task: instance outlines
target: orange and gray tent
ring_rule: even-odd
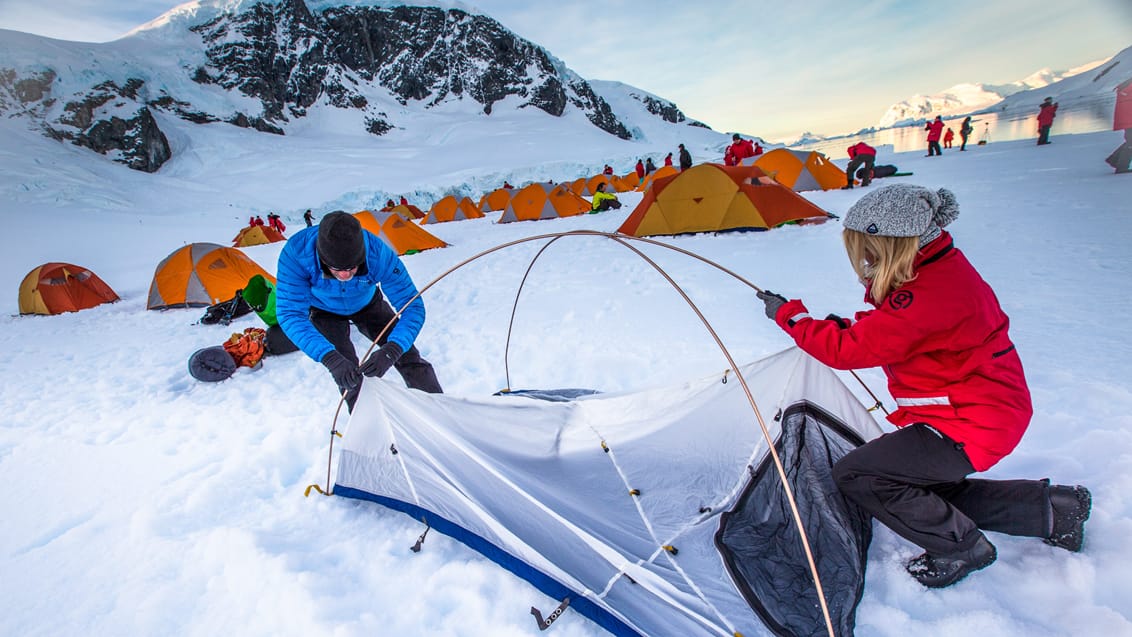
[[[238,247],[242,247],[258,245],[287,240],[277,229],[267,226],[256,226],[247,226],[240,230],[240,231],[233,240],[233,246]]]
[[[243,289],[252,277],[260,274],[274,283],[275,278],[240,250],[211,243],[192,243],[176,250],[158,264],[149,291],[147,309],[163,309],[177,307],[199,307],[212,305],[233,298],[239,290]]]
[[[498,222],[503,223],[518,221],[549,219],[579,215],[591,211],[591,204],[571,190],[567,184],[533,183],[517,191],[508,203]]]
[[[652,187],[618,230],[622,233],[637,236],[649,236],[745,229],[770,229],[789,222],[823,221],[830,217],[827,213],[796,193],[768,178],[759,168],[752,166],[727,167],[709,163],[697,165],[676,175],[655,180]]]
[[[617,175],[612,175],[598,174],[581,180],[580,189],[574,190],[577,194],[584,196],[592,196],[596,191],[597,185],[601,183],[607,184],[604,191],[608,193],[615,192],[624,192],[632,190],[636,187],[636,181],[629,183]]]
[[[478,208],[483,212],[501,210],[505,209],[512,196],[517,192],[515,189],[503,188],[499,188],[484,195],[479,201]]]
[[[795,191],[826,190],[840,188],[846,184],[846,174],[823,154],[816,151],[803,151],[784,148],[778,148],[757,156],[746,158],[741,161],[741,165],[755,165],[777,181]]]
[[[649,188],[655,180],[665,177],[673,176],[681,172],[673,166],[663,166],[646,175],[642,181],[635,188],[636,191],[643,192]]]
[[[425,224],[481,218],[485,216],[471,199],[466,197],[459,199],[452,195],[448,195],[435,203],[428,214],[420,223]]]
[[[359,220],[363,228],[376,235],[400,255],[410,254],[428,249],[446,247],[446,243],[433,235],[416,224],[409,221],[392,211],[375,211],[363,210],[352,215]]]
[[[118,295],[103,281],[87,268],[66,263],[53,262],[41,265],[27,274],[19,286],[18,303],[20,314],[36,314],[51,315],[67,312],[72,312],[119,300]]]

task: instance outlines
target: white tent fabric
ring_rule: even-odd
[[[714,542],[722,514],[735,505],[757,469],[769,455],[764,436],[741,384],[728,372],[675,386],[614,394],[596,394],[558,402],[511,396],[460,398],[408,390],[398,381],[366,381],[340,445],[334,494],[370,500],[405,512],[458,539],[536,585],[543,592],[585,614],[616,635],[760,635],[768,631],[738,589]],[[881,434],[873,418],[833,372],[796,348],[739,368],[777,445],[781,411],[803,400],[831,414],[864,441]]]

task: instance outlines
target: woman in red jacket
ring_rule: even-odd
[[[967,479],[968,474],[988,469],[1016,448],[1031,419],[1032,406],[1020,358],[1008,334],[1009,321],[990,288],[942,229],[959,215],[953,193],[900,183],[868,194],[851,207],[844,220],[844,240],[851,264],[866,287],[866,301],[874,307],[850,320],[831,315],[822,321],[811,317],[803,303],[765,291],[759,293],[768,314],[806,352],[835,369],[883,367],[897,410],[887,417],[898,428],[854,450],[835,464],[833,472],[841,492],[898,534],[926,550],[905,566],[915,579],[927,587],[946,587],[996,560],[996,551],[982,530],[1046,539],[1048,544],[1079,552],[1091,506],[1091,493],[1082,486],[1050,486],[1049,481]]]

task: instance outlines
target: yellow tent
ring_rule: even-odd
[[[242,247],[258,245],[287,240],[279,231],[269,226],[257,226],[245,226],[236,236],[233,240],[233,246],[238,247]]]
[[[758,167],[748,166],[727,167],[710,163],[697,165],[675,175],[654,180],[652,187],[617,231],[636,236],[668,235],[741,229],[769,229],[788,222],[823,221],[828,218],[828,214],[796,193],[770,179]]]
[[[20,314],[36,314],[51,315],[67,312],[72,312],[119,300],[118,295],[100,278],[89,269],[67,263],[54,262],[41,265],[27,274],[19,286],[18,303]]]

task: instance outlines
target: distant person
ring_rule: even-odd
[[[280,216],[274,213],[268,213],[268,225],[273,229],[277,230],[280,234],[284,233],[286,228],[282,221]]]
[[[961,145],[960,150],[965,152],[965,147],[971,134],[973,131],[972,119],[969,115],[963,121],[960,128]]]
[[[1039,108],[1039,113],[1037,116],[1039,135],[1037,145],[1043,145],[1051,143],[1049,137],[1053,122],[1056,115],[1058,104],[1053,101],[1051,97],[1046,97]]]
[[[409,204],[405,196],[401,196],[400,199],[400,205],[404,206],[408,206]]]
[[[397,205],[393,199],[388,199],[385,203],[384,207],[383,207],[382,211],[388,211],[393,209]]]
[[[509,182],[505,180],[503,184],[502,188],[507,189],[514,189],[514,188]]]
[[[955,135],[953,130],[951,127],[947,127],[946,131],[943,138],[943,147],[948,149],[952,148],[952,143]]]
[[[645,174],[645,166],[642,160],[638,159],[635,167],[635,171],[638,177],[639,182],[643,181]]]
[[[942,132],[944,125],[941,116],[937,115],[934,120],[928,123],[925,129],[928,133],[927,139],[928,143],[928,156],[941,156],[942,152],[940,145],[940,140],[942,136]]]
[[[899,183],[870,192],[855,203],[844,217],[843,241],[851,264],[864,289],[871,310],[857,312],[852,320],[831,315],[822,320],[811,316],[801,300],[790,300],[768,291],[758,291],[766,312],[804,351],[832,369],[882,368],[898,408],[887,418],[897,428],[849,452],[833,465],[833,479],[842,493],[900,536],[925,550],[905,564],[906,571],[925,588],[944,588],[995,562],[998,553],[984,531],[1044,539],[1047,544],[1073,552],[1081,551],[1093,498],[1084,486],[1053,485],[1047,480],[997,480],[967,477],[992,468],[1015,449],[1029,425],[1034,410],[1019,354],[1008,332],[1009,322],[993,292],[944,228],[959,215],[958,204],[952,192]]]
[[[608,164],[606,164],[603,169],[602,174],[607,175],[613,175],[614,173],[614,169]]]
[[[847,183],[842,189],[852,189],[854,186],[854,175],[859,167],[864,167],[864,171],[861,183],[862,187],[870,185],[873,175],[876,157],[876,149],[862,141],[847,148],[847,152],[850,158],[850,161],[846,169]]]
[[[754,142],[753,156],[757,156],[764,153],[764,149],[759,142]]]
[[[1124,142],[1105,161],[1114,168],[1116,174],[1126,173],[1130,172],[1130,163],[1132,163],[1132,78],[1116,87],[1117,95],[1113,118],[1113,130],[1123,130],[1124,136]]]
[[[646,175],[650,174],[656,170],[656,167],[651,157],[646,159],[645,168],[645,173]]]
[[[257,215],[256,214],[254,221],[254,225],[257,226],[263,226],[266,224],[265,223],[261,216]]]
[[[744,158],[755,156],[755,151],[754,146],[751,140],[744,139],[738,134],[732,134],[733,143],[728,147],[728,151],[725,154],[725,165],[739,165]],[[728,163],[728,155],[731,163]]]
[[[679,165],[681,171],[691,168],[693,164],[690,152],[685,148],[684,144],[679,144],[678,148],[679,150]]]
[[[298,348],[328,369],[352,411],[363,376],[381,377],[393,366],[399,371],[408,387],[431,393],[443,393],[431,364],[421,356],[414,343],[425,321],[424,305],[407,270],[395,252],[379,238],[363,228],[355,217],[342,211],[334,211],[324,216],[318,227],[302,229],[288,241],[280,254],[277,270],[276,314],[283,331]],[[378,342],[379,346],[360,365],[350,334],[351,323],[368,339],[373,341],[395,315],[389,303],[404,309],[391,330]]]
[[[597,184],[592,200],[591,212],[599,212],[611,209],[619,209],[622,205],[614,194],[605,191],[605,182]]]
[[[670,151],[666,156],[663,163],[664,166],[669,167],[673,166],[673,155]]]
[[[307,227],[312,227],[313,223],[313,215],[311,210],[307,209],[304,214],[303,217]]]

